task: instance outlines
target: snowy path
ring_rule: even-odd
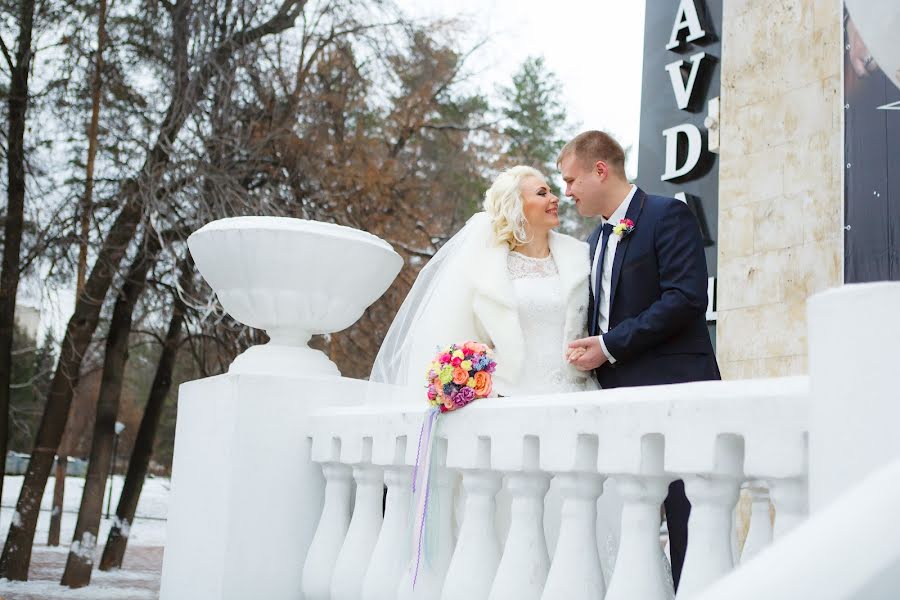
[[[145,482],[122,570],[106,573],[95,569],[90,587],[72,590],[59,585],[73,533],[84,479],[71,477],[67,481],[61,532],[60,547],[53,548],[46,546],[53,486],[52,479],[45,491],[35,539],[29,581],[24,583],[0,580],[0,600],[138,600],[158,598],[166,522],[169,480],[161,478],[149,479]],[[4,483],[0,523],[1,543],[5,538],[22,481],[22,476],[6,476]],[[101,522],[99,544],[105,543],[111,522],[104,518]],[[114,481],[112,510],[114,511],[123,480],[117,476]],[[94,560],[98,561],[103,547],[98,547]]]

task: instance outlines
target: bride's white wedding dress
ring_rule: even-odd
[[[587,377],[573,377],[564,358],[568,340],[564,339],[566,304],[558,268],[552,255],[542,258],[533,258],[512,250],[507,261],[507,271],[515,293],[524,343],[524,354],[528,359],[528,368],[523,370],[514,384],[506,384],[506,388],[497,391],[504,396],[545,394],[583,391],[596,388]]]

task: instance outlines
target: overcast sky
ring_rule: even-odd
[[[548,67],[558,74],[563,86],[559,91],[563,105],[574,122],[580,123],[582,129],[602,129],[614,134],[624,146],[633,146],[628,169],[630,175],[635,175],[639,129],[645,0],[455,0],[451,2],[435,0],[395,0],[413,17],[443,17],[462,16],[472,26],[465,43],[488,42],[472,57],[472,63],[479,71],[478,81],[492,92],[497,83],[508,84],[514,72],[529,55],[543,55]]]

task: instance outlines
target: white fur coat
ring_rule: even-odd
[[[505,243],[488,247],[468,248],[448,277],[441,294],[446,296],[425,314],[410,333],[414,347],[406,378],[409,385],[424,385],[426,369],[439,348],[455,342],[471,340],[487,344],[493,348],[498,365],[495,379],[502,394],[503,382],[514,382],[520,375],[527,359],[524,355],[524,340],[514,288],[507,269],[509,250]],[[571,237],[551,231],[549,241],[551,252],[558,269],[566,306],[564,339],[571,341],[586,336],[590,267],[588,244]],[[585,374],[570,366],[572,378],[582,378]]]
[[[499,245],[488,249],[482,263],[484,270],[475,280],[471,304],[473,320],[479,340],[494,347],[498,364],[497,377],[499,381],[513,381],[519,377],[527,359],[523,354],[524,342],[517,303],[512,283],[507,270],[509,251],[506,245]],[[569,236],[551,231],[549,240],[551,253],[558,268],[563,295],[566,300],[564,339],[571,341],[586,336],[586,330],[590,263],[588,245]],[[582,373],[570,366],[572,376],[585,377]]]

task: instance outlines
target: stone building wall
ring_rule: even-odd
[[[722,37],[719,214],[717,355],[724,379],[806,374],[806,299],[815,292],[843,283],[843,264],[842,8],[839,1],[830,0],[725,0]]]

